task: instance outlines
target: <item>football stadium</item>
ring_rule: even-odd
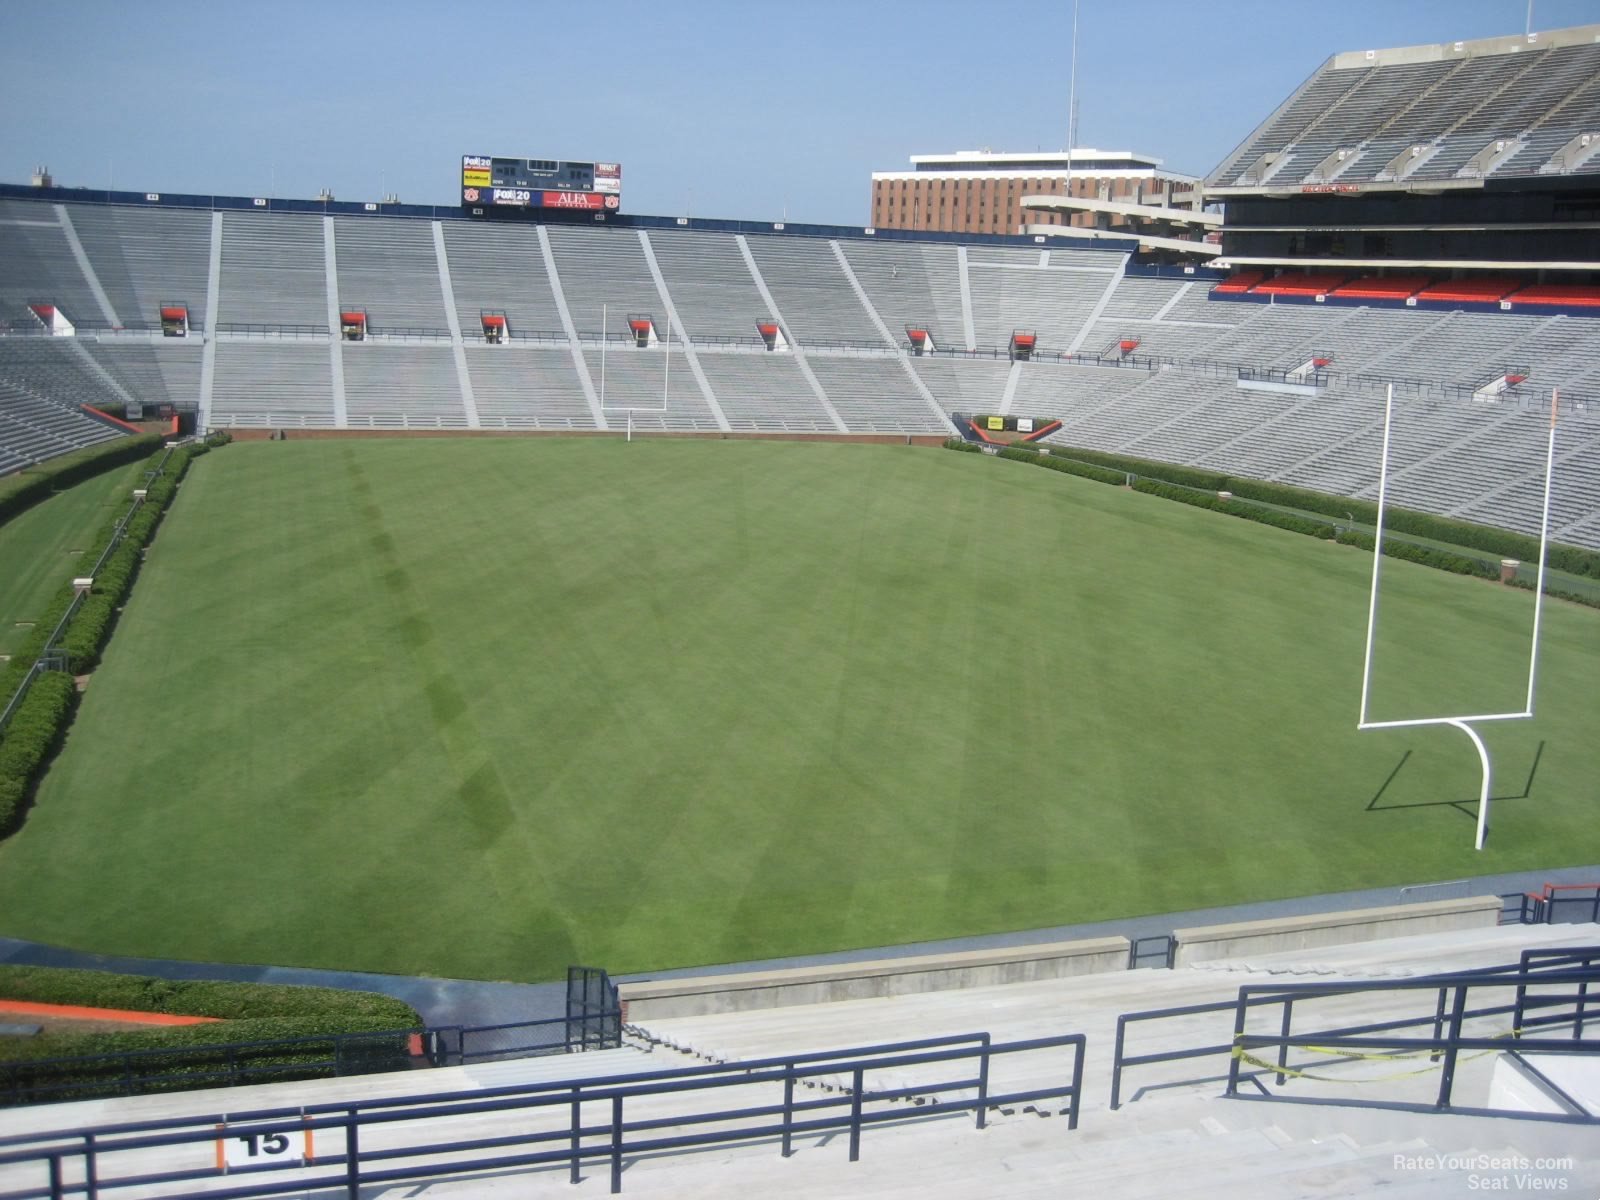
[[[462,155],[459,206],[86,190],[39,177],[0,190],[0,1196],[681,1195],[1353,1195],[1600,1190],[1600,179],[1600,25],[1497,38],[1331,55],[1199,183],[1184,209],[1042,193],[1020,201],[1041,223],[998,234],[643,215],[629,209],[622,164]]]

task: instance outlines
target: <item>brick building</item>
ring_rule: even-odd
[[[1185,201],[1199,181],[1195,177],[1162,170],[1159,159],[1127,151],[1103,151],[1085,148],[1066,152],[1003,153],[986,150],[911,156],[912,170],[873,172],[870,223],[875,228],[1006,234],[1026,232],[1028,226],[1093,225],[1095,218],[1091,213],[1029,212],[1019,204],[1024,196],[1068,196],[1166,208]]]

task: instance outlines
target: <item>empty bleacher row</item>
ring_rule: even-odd
[[[198,402],[211,426],[273,428],[476,429],[941,435],[952,412],[1004,411],[1063,420],[1055,442],[1185,462],[1342,493],[1370,496],[1376,481],[1375,437],[1384,383],[1398,381],[1419,450],[1397,448],[1396,498],[1430,510],[1527,527],[1538,512],[1527,500],[1540,463],[1532,431],[1550,386],[1561,387],[1566,412],[1557,535],[1595,541],[1589,443],[1600,430],[1600,324],[1578,316],[1215,301],[1206,278],[1126,272],[1123,254],[1099,249],[976,247],[689,230],[517,225],[230,211],[211,213],[6,200],[0,210],[0,248],[9,256],[0,301],[22,332],[42,298],[70,317],[76,338],[0,337],[0,357],[17,383],[52,383],[57,401]],[[1321,357],[1327,390],[1310,398],[1240,390],[1236,367],[1290,373]],[[151,331],[158,308],[170,301],[188,307],[191,336],[166,339]],[[1006,345],[1016,328],[1037,333],[1037,361],[1012,363]],[[364,341],[341,340],[338,313],[353,306],[367,314]],[[1523,386],[1472,399],[1515,367],[1530,371]],[[648,315],[655,337],[645,350],[633,345],[627,319]],[[776,320],[787,349],[769,353],[756,328]],[[504,344],[485,340],[484,313],[505,316]],[[932,351],[912,356],[906,328],[927,329]],[[44,353],[58,369],[29,364]]]

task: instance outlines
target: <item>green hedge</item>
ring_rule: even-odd
[[[17,1001],[110,1008],[175,1015],[216,1017],[227,1021],[264,1018],[307,1020],[337,1018],[350,1029],[389,1029],[419,1024],[418,1013],[403,1002],[382,994],[317,987],[202,980],[168,979],[101,971],[34,966],[0,965],[0,998]]]
[[[0,482],[0,525],[56,492],[130,462],[149,455],[162,444],[162,436],[154,434],[143,434],[69,454],[25,470],[14,477]]]
[[[1085,448],[1054,446],[1050,453],[1132,474],[1209,491],[1229,491],[1238,497],[1343,519],[1354,518],[1357,523],[1375,525],[1377,516],[1376,503],[1243,477],[1238,477]],[[1385,526],[1391,531],[1482,552],[1497,559],[1506,557],[1532,563],[1538,561],[1538,538],[1499,528],[1392,506],[1386,512]],[[1600,579],[1600,552],[1551,542],[1548,563],[1555,570]]]
[[[76,693],[73,678],[64,672],[43,672],[35,681],[8,725],[0,745],[0,837],[9,834],[20,820],[23,802],[35,773],[48,757],[70,714]]]
[[[164,474],[149,484],[145,503],[127,519],[124,539],[100,567],[91,593],[85,597],[63,632],[58,646],[67,654],[67,674],[48,672],[38,678],[9,727],[0,736],[0,838],[15,829],[24,799],[48,748],[70,720],[71,675],[85,673],[97,665],[118,611],[134,582],[144,551],[192,458],[206,452],[212,443],[192,443],[167,454]],[[54,596],[0,678],[0,705],[9,700],[44,650],[48,638],[73,602],[73,589],[69,581]],[[120,512],[100,531],[81,561],[89,564],[99,559],[124,514]],[[40,749],[40,731],[31,724],[19,732],[19,723],[27,713],[48,726]],[[63,704],[50,703],[48,697],[61,688],[64,679],[69,701]],[[151,470],[161,462],[164,451],[150,457]],[[41,687],[46,689],[37,702],[34,695]],[[10,753],[14,739],[18,744],[14,755]]]
[[[1283,512],[1241,501],[1224,499],[1214,493],[1198,491],[1146,478],[1139,478],[1133,485],[1134,490],[1247,519],[1260,523],[1327,540],[1333,539],[1336,531],[1332,523],[1293,513]]]
[[[1228,489],[1228,477],[1218,473],[1140,458],[1075,447],[1058,446],[1051,446],[1051,454],[1143,477],[1149,477],[1213,492]]]
[[[218,1023],[87,1034],[45,1033],[31,1039],[6,1041],[0,1079],[25,1086],[83,1085],[54,1098],[98,1094],[121,1079],[119,1064],[42,1061],[141,1051],[172,1050],[175,1054],[142,1057],[137,1068],[143,1074],[170,1074],[157,1088],[172,1089],[208,1082],[184,1078],[216,1072],[242,1056],[204,1053],[207,1046],[368,1033],[379,1035],[346,1048],[341,1057],[359,1059],[360,1070],[404,1069],[409,1051],[403,1031],[422,1026],[418,1013],[400,1000],[376,993],[313,987],[167,979],[61,968],[0,966],[0,999],[221,1018]],[[275,1077],[305,1077],[304,1064],[331,1058],[332,1041],[318,1041],[301,1046],[256,1049],[241,1057],[253,1070],[272,1067]]]
[[[1214,477],[1229,486],[1212,489],[1141,475],[1131,484],[1134,490],[1287,530],[1372,551],[1375,536],[1358,530],[1341,530],[1335,522],[1260,505],[1277,504],[1359,522],[1375,523],[1375,505],[1259,481]],[[1504,548],[1490,551],[1498,557],[1522,557],[1537,561],[1538,541],[1516,533],[1390,508],[1385,525],[1392,530],[1443,541],[1447,535],[1468,548],[1479,548],[1463,536],[1479,530],[1486,536],[1478,539]],[[1498,580],[1500,563],[1396,539],[1385,539],[1384,555],[1460,574]],[[997,455],[1120,484],[1141,460],[1086,451],[1101,460],[1120,460],[1122,468],[1096,467],[1018,447],[1006,447]],[[1588,551],[1551,545],[1551,566],[1558,565],[1558,549],[1566,551],[1566,569],[1587,575],[1600,556]],[[1595,597],[1547,586],[1546,593],[1593,607],[1600,607]],[[1216,493],[1226,490],[1234,494],[1227,500]],[[1517,585],[1531,589],[1532,584],[1517,580]],[[1073,448],[1065,453],[1079,455]]]
[[[999,457],[1029,462],[1045,468],[1109,484],[1120,486],[1126,483],[1127,473],[1054,456],[1040,447],[1010,446],[1000,451]]]

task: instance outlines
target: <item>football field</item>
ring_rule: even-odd
[[[618,973],[1010,930],[1275,897],[1600,861],[1599,610],[1547,604],[1537,720],[1482,727],[1498,772],[1489,849],[1471,850],[1479,762],[1458,730],[1355,731],[1371,557],[1366,553],[1021,464],[914,447],[614,438],[242,442],[197,460],[156,540],[108,651],[22,831],[0,845],[0,933],[109,953],[489,978],[549,979],[578,962]],[[1526,680],[1531,594],[1399,562],[1386,562],[1373,718],[1520,708]]]

